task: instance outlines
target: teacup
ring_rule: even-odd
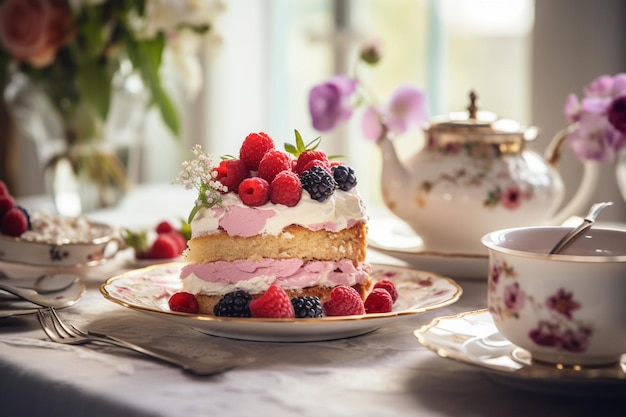
[[[592,228],[559,254],[549,255],[550,250],[572,228],[536,226],[499,230],[487,234],[480,240],[489,251],[488,304],[489,310],[500,333],[515,345],[528,351],[534,360],[571,366],[605,365],[617,362],[626,351],[626,231]]]

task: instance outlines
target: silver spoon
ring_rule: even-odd
[[[79,281],[79,277],[77,275],[69,274],[47,274],[32,278],[10,278],[0,270],[0,283],[20,288],[32,289],[36,291],[40,294],[49,294],[66,290]],[[3,292],[0,292],[0,299],[15,299],[14,295]]]
[[[590,228],[595,221],[600,212],[607,207],[613,205],[613,202],[601,202],[593,205],[581,224],[569,231],[554,247],[548,254],[557,254],[568,246],[577,238]]]
[[[73,305],[80,297],[85,290],[84,283],[77,288],[80,293],[78,297],[73,297],[69,298],[63,297],[56,297],[56,298],[44,296],[40,294],[35,290],[16,287],[2,283],[0,283],[0,290],[8,292],[22,299],[30,302],[34,304],[46,307],[63,308]]]

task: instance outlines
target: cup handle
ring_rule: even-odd
[[[598,183],[600,174],[600,167],[598,162],[594,161],[587,161],[583,163],[583,174],[577,191],[570,201],[560,210],[554,215],[551,221],[552,224],[560,224],[575,213],[586,211],[590,198]],[[578,124],[576,123],[565,127],[555,135],[545,152],[545,160],[556,170],[560,157],[561,147],[567,135],[578,128]]]

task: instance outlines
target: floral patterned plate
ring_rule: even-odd
[[[555,394],[605,396],[626,396],[626,354],[622,355],[621,362],[611,366],[595,367],[565,367],[532,361],[529,352],[516,346],[500,335],[488,310],[479,310],[434,319],[431,323],[415,331],[415,335],[421,344],[443,357],[482,368],[491,380],[514,388]]]
[[[303,319],[274,319],[217,317],[208,315],[179,313],[170,311],[168,304],[169,297],[180,289],[179,272],[184,263],[169,263],[135,270],[110,278],[99,289],[106,299],[126,307],[187,326],[207,334],[245,340],[264,341],[299,342],[329,340],[360,335],[373,331],[396,320],[449,305],[457,301],[462,293],[461,287],[451,279],[429,272],[395,266],[373,265],[373,280],[388,279],[393,280],[397,288],[399,295],[392,312],[387,313]]]

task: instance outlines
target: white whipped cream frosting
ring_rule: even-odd
[[[301,200],[293,208],[269,202],[259,207],[251,207],[244,205],[235,193],[227,193],[223,195],[223,207],[203,208],[198,212],[191,223],[192,237],[196,237],[213,234],[222,229],[231,236],[248,237],[261,234],[279,235],[284,228],[293,224],[301,226],[315,231],[324,229],[332,232],[336,232],[353,226],[360,221],[367,221],[367,216],[363,200],[354,187],[351,191],[336,190],[328,199],[323,202],[314,201],[307,192],[303,191]]]

